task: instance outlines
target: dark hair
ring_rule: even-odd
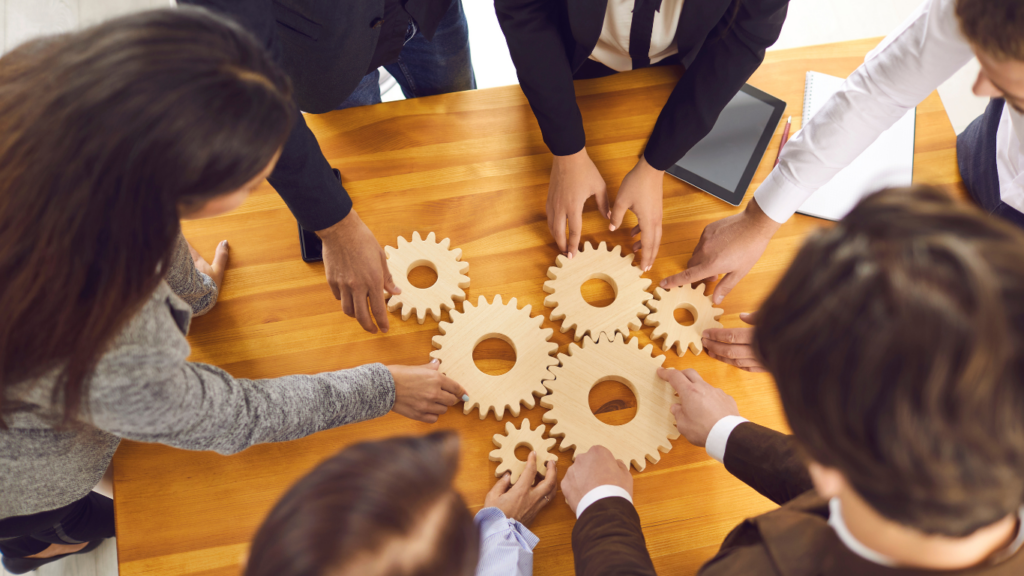
[[[440,432],[421,437],[403,437],[353,445],[323,463],[295,484],[270,512],[253,540],[244,576],[318,576],[328,574],[347,575],[357,568],[359,576],[471,576],[475,571],[479,550],[478,533],[466,505],[452,484],[458,461],[458,438],[453,432]]]
[[[196,206],[213,197],[239,189],[267,166],[288,135],[294,115],[289,82],[254,38],[232,22],[195,8],[145,12],[107,22],[77,33],[29,42],[0,59],[0,279],[0,418],[18,407],[10,392],[12,385],[58,371],[53,401],[68,421],[85,405],[89,376],[110,342],[149,297],[167,271],[179,226],[179,207]]]
[[[880,515],[927,533],[961,538],[1018,510],[1024,494],[1024,233],[1006,222],[955,202],[937,188],[920,187],[882,192],[866,198],[834,228],[811,235],[761,310],[754,343],[765,365],[775,377],[787,417],[798,442],[810,458],[841,471],[853,487]]]
[[[1018,0],[956,0],[956,13],[963,33],[970,41],[988,53],[1001,59],[1011,59],[1024,61],[1024,4]]]

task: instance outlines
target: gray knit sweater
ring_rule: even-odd
[[[386,415],[395,402],[395,386],[389,371],[379,363],[334,372],[255,380],[236,379],[218,367],[185,361],[191,350],[185,338],[192,314],[205,312],[216,302],[216,288],[208,277],[196,271],[183,238],[179,240],[172,269],[138,314],[125,326],[98,364],[90,381],[87,411],[69,428],[55,427],[59,413],[50,402],[55,374],[13,386],[12,396],[28,405],[7,417],[8,429],[0,429],[0,519],[56,509],[84,497],[100,480],[122,438],[168,445],[191,450],[210,450],[230,455],[258,443],[292,440],[333,427]]]

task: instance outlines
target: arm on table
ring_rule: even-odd
[[[799,455],[793,437],[750,422],[741,422],[733,428],[726,441],[723,459],[715,458],[723,462],[730,473],[780,506],[809,490],[813,487],[806,465]],[[709,435],[707,450],[711,454],[713,441]]]
[[[219,288],[212,277],[198,270],[190,251],[188,242],[180,232],[176,241],[175,250],[166,280],[173,292],[191,306],[194,316],[199,316],[207,313],[215,306],[219,293]]]
[[[506,516],[502,510],[496,507],[487,507],[480,510],[474,519],[480,533],[480,556],[475,576],[531,576],[533,569],[533,550],[539,542],[539,538],[520,522]]]
[[[621,497],[609,497],[598,500],[585,509],[575,524],[572,534],[572,545],[575,562],[575,572],[577,576],[654,576],[656,572],[647,549],[639,517],[631,501]]]

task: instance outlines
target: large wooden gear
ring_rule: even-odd
[[[542,424],[533,431],[530,426],[530,422],[527,417],[522,423],[520,428],[516,428],[512,422],[506,422],[505,435],[497,434],[493,435],[493,442],[498,448],[489,453],[489,460],[499,462],[494,476],[499,477],[507,471],[511,472],[510,480],[513,485],[525,470],[527,464],[515,456],[515,450],[521,446],[525,446],[536,452],[536,471],[543,476],[547,473],[546,463],[550,460],[557,460],[557,456],[550,452],[556,443],[555,439],[542,437],[546,427]]]
[[[563,255],[557,255],[556,266],[549,267],[547,274],[550,279],[544,283],[543,288],[549,295],[544,302],[545,306],[554,308],[549,318],[553,321],[563,319],[560,330],[564,333],[574,328],[574,339],[578,341],[587,335],[597,339],[603,334],[610,337],[617,332],[628,335],[630,330],[638,330],[641,325],[640,319],[650,312],[644,303],[652,296],[646,291],[652,281],[641,277],[642,271],[632,264],[634,254],[622,256],[620,245],[609,250],[604,241],[596,248],[588,241],[574,258],[570,259]],[[594,278],[601,279],[611,285],[616,297],[610,305],[600,308],[590,305],[583,297],[581,288],[584,283]]]
[[[451,321],[439,323],[440,336],[434,336],[432,343],[438,350],[431,352],[431,356],[441,361],[440,369],[448,376],[461,384],[466,390],[470,400],[464,403],[464,413],[468,414],[477,406],[482,421],[492,409],[498,421],[503,418],[506,409],[516,418],[520,412],[520,403],[531,410],[535,405],[534,396],[547,394],[542,380],[551,377],[546,368],[559,363],[554,356],[559,345],[548,340],[553,336],[552,328],[542,329],[543,316],[530,316],[531,305],[518,309],[515,297],[503,305],[501,295],[496,295],[491,304],[481,295],[475,307],[466,302],[461,313],[452,309],[450,313]],[[472,355],[477,345],[489,338],[498,338],[509,344],[516,353],[516,361],[511,370],[501,375],[490,375],[483,372],[475,365]]]
[[[401,290],[401,294],[391,295],[388,304],[389,311],[401,310],[401,317],[404,322],[414,313],[419,324],[423,324],[428,312],[434,320],[439,320],[443,309],[454,309],[455,303],[465,299],[465,290],[471,283],[466,273],[470,263],[461,261],[461,249],[449,250],[450,240],[446,238],[436,243],[434,232],[430,232],[425,240],[414,230],[411,242],[400,236],[397,249],[386,245],[387,264],[394,282]],[[437,273],[437,281],[428,288],[417,288],[408,281],[408,272],[420,266],[427,266]]]
[[[677,399],[671,385],[656,375],[663,363],[665,356],[652,357],[653,345],[639,349],[639,340],[635,338],[626,343],[620,333],[611,338],[603,337],[595,341],[587,336],[581,346],[574,343],[569,344],[569,354],[559,354],[561,365],[549,369],[554,379],[544,382],[552,393],[541,398],[540,405],[550,410],[541,417],[544,423],[554,423],[548,434],[562,437],[559,450],[564,451],[574,447],[573,458],[596,445],[605,446],[617,458],[642,471],[648,461],[656,464],[660,459],[660,452],[668,452],[672,446],[670,441],[680,437],[670,407]],[[634,419],[624,425],[616,426],[601,422],[589,408],[589,393],[595,385],[605,380],[616,380],[626,385],[636,397],[637,409]]]
[[[702,352],[702,335],[705,330],[724,327],[718,320],[725,311],[714,306],[710,297],[704,295],[704,283],[696,288],[686,285],[666,291],[659,287],[655,289],[655,296],[646,303],[652,312],[644,319],[644,324],[655,327],[652,333],[651,340],[663,339],[662,348],[667,351],[674,346],[678,355],[682,357],[687,347],[696,356]],[[674,312],[681,308],[686,309],[694,319],[693,325],[685,326],[675,321]]]

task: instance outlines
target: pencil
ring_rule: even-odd
[[[778,166],[781,157],[781,153],[783,148],[787,142],[789,137],[791,125],[792,117],[791,115],[788,119],[782,135],[778,153],[774,166]]]

